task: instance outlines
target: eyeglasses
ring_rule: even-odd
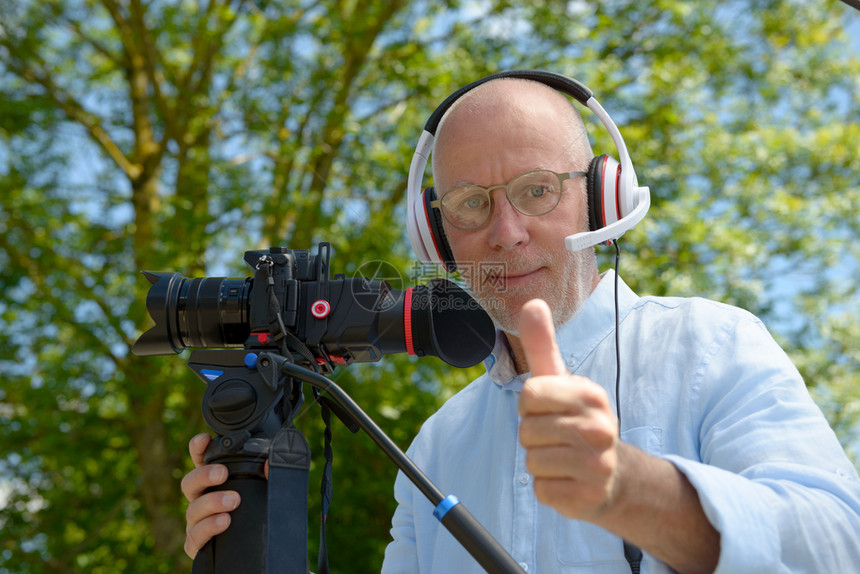
[[[489,218],[493,209],[493,203],[490,193],[496,189],[504,189],[511,204],[518,212],[530,216],[539,216],[548,213],[558,206],[563,189],[563,181],[577,177],[586,176],[585,172],[573,172],[559,173],[542,169],[527,172],[516,177],[505,185],[498,185],[487,188],[475,185],[463,185],[455,187],[438,199],[431,202],[431,206],[441,209],[446,220],[453,226],[462,230],[471,230],[481,227]]]

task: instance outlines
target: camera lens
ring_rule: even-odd
[[[282,313],[294,319],[285,321],[286,325],[314,356],[342,363],[379,361],[385,354],[406,352],[419,356],[436,356],[453,366],[464,367],[476,364],[490,353],[495,339],[495,330],[490,318],[471,296],[454,283],[440,279],[402,291],[392,289],[386,282],[363,279],[341,279],[332,281],[294,281],[278,300]],[[241,347],[248,343],[251,330],[268,329],[271,310],[268,286],[254,290],[255,279],[212,277],[188,279],[179,274],[143,272],[152,285],[146,300],[147,310],[156,324],[135,342],[131,352],[140,356],[178,353],[188,347],[201,349],[212,348]],[[330,312],[314,314],[315,306],[324,300]]]
[[[136,341],[132,350],[134,354],[142,356],[178,353],[187,347],[222,347],[243,346],[249,335],[248,312],[248,300],[252,280],[248,278],[224,278],[218,277],[187,279],[177,272],[173,274],[144,272],[148,280],[153,284],[147,296],[147,310],[156,324]]]

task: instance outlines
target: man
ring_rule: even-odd
[[[439,125],[433,157],[435,185],[443,202],[444,228],[457,263],[498,263],[506,269],[500,281],[482,282],[478,276],[466,278],[471,292],[484,303],[500,330],[486,373],[454,397],[426,422],[407,453],[444,493],[454,493],[527,572],[629,572],[622,538],[643,549],[642,572],[773,572],[778,571],[845,572],[860,564],[860,480],[794,368],[755,318],[744,312],[704,300],[639,298],[621,283],[619,297],[622,374],[620,439],[615,413],[614,274],[599,275],[592,251],[565,252],[564,237],[587,228],[583,178],[565,180],[557,207],[541,216],[526,216],[513,206],[503,185],[536,168],[561,173],[584,170],[592,156],[581,121],[564,97],[542,84],[504,78],[477,87],[456,102]],[[432,515],[432,505],[400,474],[394,488],[398,503],[383,572],[477,572],[482,570]],[[200,467],[187,476],[182,489],[189,498],[187,550],[191,556],[207,538],[225,528],[216,524],[232,506],[224,492],[198,496],[207,485],[223,482],[214,468]],[[485,220],[476,227],[460,223],[457,202],[445,203],[445,196],[466,185],[493,187]],[[190,445],[197,465],[205,439]]]

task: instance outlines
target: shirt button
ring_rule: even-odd
[[[522,569],[523,571],[528,572],[528,570],[529,568],[527,563],[525,562],[520,562],[519,565]]]
[[[528,473],[522,473],[519,477],[519,481],[522,485],[526,485],[530,482],[530,477]]]

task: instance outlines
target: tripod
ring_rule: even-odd
[[[307,383],[320,392],[320,401],[353,431],[361,427],[435,507],[434,514],[486,571],[493,573],[523,573],[517,563],[453,495],[445,496],[344,391],[329,379],[299,365],[273,349],[255,350],[194,351],[188,365],[208,385],[203,401],[204,419],[219,434],[207,450],[205,461],[226,464],[230,477],[218,490],[232,489],[239,492],[242,503],[233,513],[231,525],[228,530],[212,539],[198,554],[194,561],[193,574],[232,574],[236,572],[267,574],[307,574],[307,495],[310,452],[306,439],[291,421],[302,402],[301,383]],[[268,482],[263,472],[266,459],[270,467]]]

